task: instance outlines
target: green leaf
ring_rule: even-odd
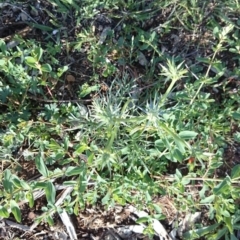
[[[232,170],[231,173],[231,178],[232,180],[240,178],[240,164],[236,165],[235,165]]]
[[[229,218],[230,217],[230,213],[226,210],[222,210],[224,211],[221,211],[221,213],[224,217]]]
[[[183,177],[181,181],[182,185],[184,186],[190,183],[191,180],[189,178]]]
[[[33,55],[35,59],[39,62],[41,58],[43,53],[43,49],[39,47],[35,48],[33,51]]]
[[[156,212],[156,213],[161,214],[162,213],[162,209],[159,205],[154,203],[153,205],[154,209]]]
[[[228,229],[231,234],[233,233],[233,225],[232,218],[228,212],[229,216],[223,218],[225,219],[223,221],[225,222]]]
[[[86,144],[82,144],[74,151],[74,155],[82,154],[84,151],[89,149],[89,146]]]
[[[4,174],[3,185],[6,192],[11,194],[13,191],[12,175],[9,169],[6,169],[4,172]]]
[[[215,195],[211,195],[211,196],[206,197],[200,201],[200,203],[205,204],[207,204],[212,203],[215,198]]]
[[[53,29],[53,28],[48,26],[34,23],[30,23],[30,21],[28,24],[33,27],[36,28],[37,28],[44,31],[52,31]]]
[[[126,204],[126,200],[124,197],[124,199],[120,196],[117,194],[113,194],[112,196],[115,202],[121,205],[125,205]]]
[[[77,181],[75,180],[72,180],[68,181],[64,181],[63,184],[65,186],[72,186],[77,184]]]
[[[21,189],[22,188],[20,179],[16,176],[13,176],[12,179],[12,181],[15,186],[16,187]]]
[[[199,195],[201,199],[205,198],[206,197],[205,194],[209,189],[209,187],[205,184],[201,187],[203,188],[199,191]]]
[[[215,26],[213,30],[213,33],[216,37],[217,35],[220,31],[219,26]]]
[[[183,158],[184,158],[181,152],[178,148],[175,148],[172,153],[172,155],[174,162],[182,162]]]
[[[60,146],[58,142],[53,139],[51,139],[49,144],[46,146],[48,150],[49,149],[53,151],[54,152],[58,152],[56,151],[62,150],[62,146],[61,145]]]
[[[86,96],[91,93],[91,92],[96,91],[99,89],[99,85],[90,86],[87,84],[83,84],[81,87],[80,94],[79,92],[79,97],[82,98]]]
[[[81,168],[81,173],[79,175],[78,184],[79,188],[78,188],[80,193],[84,193],[86,189],[87,186],[86,181],[86,169],[85,165],[82,165]]]
[[[146,191],[145,194],[147,202],[153,201],[152,200],[151,196],[148,191]]]
[[[24,190],[30,190],[31,189],[28,183],[25,181],[21,179],[20,182],[21,185]]]
[[[17,201],[11,200],[10,199],[10,204],[11,212],[12,212],[14,216],[17,221],[17,222],[21,222],[21,212],[19,206],[16,202]]]
[[[229,232],[228,231],[227,227],[223,227],[223,228],[218,229],[217,233],[212,235],[210,235],[209,240],[217,240],[222,239],[222,237],[227,233],[225,232]]]
[[[76,203],[74,207],[74,210],[73,211],[76,216],[78,216],[79,212],[79,207],[80,209],[79,204],[79,203],[77,200]]]
[[[166,146],[164,143],[162,139],[159,139],[155,141],[155,146],[161,149],[165,148]]]
[[[234,136],[234,141],[237,141],[235,142],[240,143],[240,132],[235,132],[233,136]]]
[[[193,238],[191,237],[195,234],[196,234],[200,237],[198,239],[203,236],[211,232],[214,232],[217,228],[219,225],[220,224],[216,224],[212,225],[205,227],[197,229],[191,230],[187,232],[186,231],[183,235],[183,239],[189,240]]]
[[[48,210],[49,209],[45,206],[44,206],[40,209],[44,212],[47,212]]]
[[[29,57],[25,57],[25,61],[27,65],[33,68],[37,69],[37,64],[38,62],[35,58],[28,56]]]
[[[32,208],[34,205],[34,197],[32,192],[27,192],[26,197],[29,203],[30,208]]]
[[[177,169],[176,168],[176,172],[175,176],[179,179],[183,178],[182,177],[182,176],[181,172]]]
[[[94,153],[92,153],[89,155],[88,156],[87,160],[89,165],[91,165],[93,163],[94,157]]]
[[[0,66],[4,66],[6,63],[6,62],[4,59],[0,59]]]
[[[57,211],[60,215],[61,214],[63,213],[63,210],[61,206],[57,206]]]
[[[0,206],[0,217],[7,218],[8,218],[10,214],[9,213],[6,207],[2,206]]]
[[[191,131],[181,131],[179,134],[179,135],[182,139],[187,140],[193,139],[199,134],[197,132]]]
[[[149,40],[152,42],[154,39],[156,35],[156,31],[153,31],[151,34],[151,36]]]
[[[42,156],[39,155],[35,157],[35,160],[36,166],[38,170],[44,177],[48,177],[49,176],[49,172],[43,160]]]
[[[52,182],[51,183],[50,181],[46,183],[45,191],[46,195],[47,202],[51,204],[54,204],[55,202],[56,194],[56,190]]]
[[[3,54],[6,55],[7,49],[6,43],[1,39],[0,40],[0,49]]]
[[[137,219],[136,223],[144,223],[148,222],[149,218],[149,216],[145,216],[147,217],[141,217]]]
[[[42,64],[40,68],[42,72],[51,72],[52,71],[52,67],[48,64],[43,64],[43,66]]]
[[[102,204],[105,205],[109,202],[111,194],[111,193],[109,190],[106,195],[102,198]]]
[[[231,236],[230,240],[239,240],[239,238],[238,238],[233,234],[231,234]]]
[[[224,180],[215,187],[214,186],[213,192],[215,195],[219,195],[228,193],[230,192],[230,188],[231,184],[229,177],[226,177]]]
[[[51,216],[47,216],[46,221],[47,219],[47,223],[51,226],[55,225],[54,224],[54,221],[52,217]]]
[[[42,189],[46,187],[46,182],[36,182],[36,183],[33,188],[34,190],[38,189]]]
[[[189,147],[187,148],[191,149],[191,147],[173,131],[169,129],[166,125],[160,122],[158,123],[160,128],[161,128],[174,139],[175,142],[178,147],[178,148],[181,152],[183,155],[185,152],[185,147]]]
[[[69,166],[65,172],[65,175],[68,176],[78,175],[83,171],[82,167],[77,167]]]
[[[236,112],[235,111],[232,115],[232,117],[236,120],[240,120],[240,113]]]
[[[62,68],[58,68],[57,76],[60,78],[63,74],[65,72],[68,70],[68,66],[63,66]]]

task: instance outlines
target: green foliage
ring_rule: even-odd
[[[17,222],[21,222],[21,211],[18,203],[25,200],[30,207],[34,207],[34,192],[43,191],[48,203],[42,208],[43,214],[36,221],[45,221],[53,225],[53,214],[64,209],[71,214],[78,214],[87,205],[100,203],[106,207],[113,207],[117,204],[124,205],[130,203],[139,208],[148,208],[151,214],[137,221],[146,224],[145,235],[154,236],[152,225],[154,219],[161,220],[165,217],[160,206],[153,202],[156,197],[166,195],[172,200],[177,211],[184,213],[198,211],[203,207],[208,210],[207,224],[199,223],[183,234],[184,239],[198,239],[202,237],[209,239],[236,239],[235,230],[239,230],[239,191],[240,165],[232,166],[231,173],[221,178],[215,178],[216,173],[224,163],[223,154],[226,144],[240,144],[239,121],[240,117],[239,102],[239,88],[232,94],[230,76],[239,81],[239,23],[229,16],[239,13],[239,6],[236,1],[223,1],[209,8],[209,3],[195,0],[185,0],[180,3],[168,1],[121,1],[113,0],[104,2],[89,0],[80,1],[55,0],[49,2],[63,18],[68,16],[69,12],[73,12],[77,24],[82,25],[74,41],[63,46],[59,39],[54,43],[49,36],[54,26],[43,26],[33,23],[33,27],[47,32],[47,43],[40,43],[32,39],[24,40],[17,36],[18,45],[12,48],[0,38],[0,104],[1,109],[0,152],[3,168],[0,174],[2,185],[0,192],[0,217],[8,218],[12,213]],[[67,65],[59,60],[63,51],[67,52],[67,60],[71,54],[84,53],[91,70],[88,82],[81,83],[76,90],[77,96],[82,99],[97,93],[88,107],[73,103],[62,104],[45,102],[40,104],[33,101],[31,96],[36,94],[45,97],[46,90],[53,89],[52,78],[61,84],[65,72],[71,70],[71,64]],[[167,46],[172,38],[182,32],[192,35],[201,35],[202,24],[207,28],[211,44],[196,46],[197,55],[193,58],[187,58],[189,49],[194,48],[195,42],[185,42],[187,52],[175,52],[174,46]],[[95,32],[92,22],[102,12],[107,12],[110,18],[114,20],[115,27],[109,27],[104,35]],[[21,159],[33,162],[34,167],[41,177],[32,181],[21,177]],[[55,206],[57,192],[55,181],[73,189],[60,206]],[[144,24],[151,18],[161,14],[169,14],[159,26],[149,29]],[[60,29],[62,25],[54,15],[49,13],[54,23]],[[190,190],[195,187],[196,181],[200,187],[193,197]],[[101,92],[101,83],[107,83],[108,90]],[[117,26],[122,26],[118,38],[115,35]],[[224,54],[229,54],[234,64],[224,58]],[[233,125],[238,129],[233,133]],[[224,8],[228,14],[224,15]]]

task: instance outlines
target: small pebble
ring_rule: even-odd
[[[29,211],[28,218],[32,220],[36,217],[35,213],[31,211],[30,213]]]
[[[66,80],[69,82],[75,82],[75,77],[72,75],[67,75]]]

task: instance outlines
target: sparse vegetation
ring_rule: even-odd
[[[100,205],[106,208],[129,204],[149,212],[149,217],[138,220],[150,224],[145,233],[153,237],[151,225],[153,219],[168,222],[172,221],[159,200],[165,195],[175,210],[174,214],[184,215],[201,211],[201,219],[181,235],[182,239],[238,239],[240,220],[240,190],[239,186],[240,172],[240,96],[240,37],[239,2],[235,0],[212,1],[188,0],[179,1],[91,0],[73,1],[65,0],[18,2],[13,0],[0,3],[1,26],[0,31],[0,153],[2,165],[0,173],[1,184],[0,193],[0,217],[5,218],[13,217],[19,222],[23,221],[20,202],[26,202],[30,208],[35,208],[34,192],[43,190],[45,200],[42,204],[42,214],[36,220],[54,224],[54,213],[65,211],[69,214],[77,215],[87,207]],[[73,187],[72,191],[59,206],[55,205],[58,191],[57,184]],[[22,28],[28,32],[23,35]]]

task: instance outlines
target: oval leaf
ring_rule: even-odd
[[[77,201],[74,207],[74,210],[73,211],[76,216],[78,216],[79,212],[79,207],[80,209],[79,204]]]
[[[36,166],[38,170],[44,177],[48,177],[49,176],[49,172],[44,162],[42,157],[38,155],[38,156],[35,157],[35,160]]]
[[[13,176],[12,181],[15,187],[21,189],[22,188],[20,179],[16,176]]]
[[[236,120],[240,120],[240,113],[236,112],[235,111],[232,115],[232,117]]]
[[[4,172],[4,174],[3,185],[6,192],[11,194],[13,191],[13,186],[14,188],[12,181],[12,175],[9,169],[6,169]]]
[[[53,204],[55,203],[56,194],[56,190],[52,182],[47,182],[45,189],[46,197],[48,203]]]
[[[25,61],[27,65],[33,68],[37,68],[37,60],[35,58],[31,57],[25,57]]]
[[[153,204],[153,207],[156,212],[157,213],[161,214],[162,212],[162,208],[157,204]]]
[[[162,123],[158,123],[161,128],[165,131],[166,131],[167,134],[173,138],[175,142],[178,147],[178,148],[181,152],[183,155],[185,152],[185,147],[191,148],[190,147],[178,134],[177,134],[169,128],[164,124]]]
[[[191,180],[189,178],[183,177],[181,181],[182,185],[184,186],[189,184]]]
[[[75,167],[69,166],[71,167],[68,167],[65,173],[66,176],[71,176],[80,174],[83,170],[82,167]]]
[[[47,220],[46,218],[48,224],[51,226],[55,225],[54,224],[54,221],[52,217],[51,216],[47,216]]]
[[[141,217],[137,219],[136,223],[144,223],[148,222],[149,218],[148,216],[144,217]]]
[[[1,50],[4,54],[5,55],[7,51],[7,47],[5,42],[1,39],[0,40],[0,48]]]
[[[231,183],[229,177],[226,177],[223,181],[213,188],[213,193],[216,195],[226,194],[225,193],[230,191],[230,187]]]
[[[24,190],[29,190],[30,188],[29,184],[25,181],[24,180],[20,180],[20,185],[21,183],[22,188],[24,188]]]
[[[203,199],[202,199],[200,203],[204,204],[208,204],[212,203],[215,198],[215,195],[211,195],[207,197],[206,197]]]
[[[240,178],[240,164],[239,164],[235,166],[234,166],[231,172],[231,178],[233,179]]]
[[[0,217],[7,218],[8,218],[10,214],[9,213],[6,207],[4,207],[0,206]]]
[[[26,197],[29,203],[30,208],[32,208],[34,205],[34,197],[32,193],[33,192],[28,192],[26,195]]]
[[[38,47],[34,49],[33,54],[35,58],[36,56],[36,60],[39,61],[41,58],[43,53],[43,49],[39,47]]]
[[[7,62],[3,59],[1,59],[0,62],[0,66],[4,66],[6,63]]]
[[[48,64],[43,64],[43,66],[42,64],[40,68],[42,72],[51,72],[52,70],[51,66]]]
[[[182,139],[187,140],[193,139],[199,134],[197,132],[191,131],[181,131],[179,134],[179,135]]]
[[[181,152],[178,148],[175,148],[172,152],[172,157],[174,158],[174,162],[182,162],[184,157],[183,156]]]
[[[12,212],[14,216],[17,221],[17,222],[21,222],[21,212],[19,208],[19,205],[15,202],[17,201],[11,200],[10,199],[10,204],[11,212]]]

